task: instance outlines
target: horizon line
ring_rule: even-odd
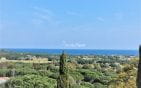
[[[139,49],[102,49],[90,48],[0,48],[1,49],[59,49],[64,50],[62,49],[67,50],[133,50],[137,51]]]

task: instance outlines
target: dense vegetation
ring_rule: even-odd
[[[140,44],[139,51],[139,58],[138,71],[137,80],[137,84],[138,88],[140,88],[141,86],[141,46]]]
[[[94,56],[90,55],[92,56],[68,56],[67,61],[68,77],[69,83],[69,87],[72,88],[136,88],[136,79],[138,63],[138,58],[129,56],[100,56],[96,55]],[[39,54],[35,57],[42,57],[51,58],[53,59],[48,59],[52,62],[50,63],[25,63],[21,61],[17,62],[13,62],[5,61],[0,63],[0,76],[3,77],[10,77],[10,79],[5,85],[6,88],[56,88],[57,86],[57,80],[59,76],[59,59],[58,61],[59,56],[57,55],[47,55]],[[29,54],[13,53],[10,55],[12,53],[6,54],[1,54],[1,57],[6,57],[11,60],[16,57],[18,57],[17,60],[21,57],[27,57]],[[35,54],[30,54],[32,56],[35,56]]]

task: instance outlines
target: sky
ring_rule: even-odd
[[[64,49],[137,49],[141,43],[141,0],[0,0],[0,48],[35,48]]]

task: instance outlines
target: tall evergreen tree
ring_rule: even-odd
[[[141,46],[140,44],[139,51],[139,59],[138,70],[137,83],[137,87],[140,88],[141,88]]]
[[[59,72],[60,74],[57,81],[57,88],[69,88],[68,75],[68,71],[66,62],[67,56],[64,52],[63,52],[61,56],[60,57],[60,67]]]

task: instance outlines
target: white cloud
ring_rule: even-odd
[[[37,18],[44,21],[48,21],[48,22],[52,23],[53,19],[51,15],[40,13],[36,13],[38,12],[34,13]]]
[[[86,47],[86,44],[82,43],[74,42],[69,42],[63,41],[63,43],[64,47],[71,48],[82,48]]]
[[[49,14],[50,15],[54,15],[54,14],[50,9],[37,7],[33,7],[33,9],[40,12]]]
[[[59,23],[59,21],[57,21],[54,13],[52,12],[54,11],[49,10],[51,9],[37,7],[32,7],[34,10],[34,14],[33,12],[34,18],[32,20],[33,24],[39,24],[46,23],[46,22],[51,25],[55,25]]]

